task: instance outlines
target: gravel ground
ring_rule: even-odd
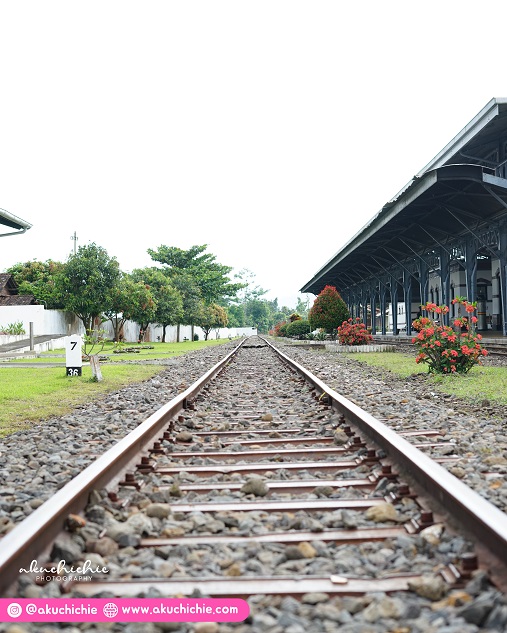
[[[371,524],[365,516],[341,511],[322,519],[313,513],[299,513],[288,521],[287,516],[250,513],[167,515],[167,505],[175,502],[175,490],[161,491],[159,484],[171,484],[170,477],[134,495],[131,508],[107,518],[97,500],[87,510],[87,541],[98,542],[94,562],[105,560],[115,574],[152,577],[154,565],[158,574],[176,578],[208,574],[247,575],[263,573],[310,574],[324,570],[330,573],[357,573],[377,577],[395,561],[401,571],[429,572],[436,559],[443,564],[471,547],[462,538],[448,534],[439,536],[436,551],[422,536],[400,537],[392,542],[340,547],[317,540],[298,548],[279,545],[208,546],[160,548],[154,559],[149,551],[132,548],[141,534],[166,532],[166,536],[191,533],[214,534],[227,528],[260,533],[274,529],[306,529],[318,532],[323,528],[360,527]],[[211,633],[389,633],[500,633],[507,630],[507,603],[479,572],[460,595],[443,593],[435,584],[408,595],[373,594],[363,598],[335,598],[322,594],[306,594],[301,603],[289,597],[259,596],[250,599],[252,614],[246,624],[133,624],[59,625],[0,624],[0,631],[11,633],[39,633],[93,631]],[[132,386],[77,409],[73,414],[49,421],[0,441],[0,532],[6,533],[93,459],[183,389],[234,346],[234,342],[218,348],[210,348],[171,360],[160,375],[142,385]],[[282,346],[284,352],[305,366],[346,397],[396,429],[427,428],[438,429],[454,442],[453,452],[462,458],[453,473],[504,510],[507,505],[507,437],[504,408],[476,409],[452,397],[446,398],[432,392],[423,379],[402,380],[338,355]],[[43,588],[28,584],[22,594],[28,597],[52,597],[51,582]],[[228,491],[215,497],[223,501],[238,499],[242,494]],[[70,561],[81,552],[60,550],[60,555]],[[282,468],[265,478],[291,478]],[[287,409],[286,394],[278,393],[281,408]],[[150,507],[148,521],[135,510]],[[353,489],[345,488],[339,496],[356,495]],[[409,503],[396,509],[401,513],[410,511]],[[434,592],[431,598],[422,596],[425,590]],[[105,525],[110,536],[101,536]],[[194,481],[180,475],[180,481]],[[155,590],[148,597],[160,596]]]

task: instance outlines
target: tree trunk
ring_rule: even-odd
[[[100,367],[99,359],[98,355],[95,354],[90,356],[90,365],[92,372],[92,378],[98,382],[102,381],[103,379]]]

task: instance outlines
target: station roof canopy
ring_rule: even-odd
[[[10,235],[18,233],[23,233],[31,228],[31,224],[23,220],[3,209],[0,209],[0,226],[6,226],[15,231],[11,232],[5,233],[0,233],[0,237],[6,235]]]
[[[342,290],[386,271],[398,262],[410,257],[418,257],[455,237],[485,226],[493,216],[497,219],[507,214],[507,143],[504,155],[497,156],[500,139],[507,140],[507,99],[495,98],[447,145],[393,198],[346,244],[301,288],[301,292],[319,293],[327,284]]]

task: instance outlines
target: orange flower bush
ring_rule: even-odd
[[[373,339],[372,335],[367,330],[365,325],[360,318],[356,318],[354,322],[350,317],[347,321],[343,321],[342,325],[337,328],[338,339],[340,344],[349,345],[364,345],[370,343]]]
[[[463,306],[468,316],[459,316],[453,320],[454,328],[436,323],[435,316],[421,316],[411,324],[418,333],[412,340],[420,352],[416,358],[416,363],[427,363],[430,372],[443,374],[466,373],[475,365],[481,363],[481,358],[487,355],[488,351],[481,346],[482,336],[476,332],[477,317],[473,314],[476,309],[476,302],[469,302],[462,297],[458,297],[451,303]],[[443,316],[449,312],[449,307],[441,306],[428,302],[425,306],[421,306],[421,309],[431,315]]]

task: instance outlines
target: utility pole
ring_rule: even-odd
[[[78,238],[76,234],[76,231],[73,232],[75,233],[71,237],[70,239],[74,241],[74,248],[73,246],[74,255],[76,255],[77,242]]]

